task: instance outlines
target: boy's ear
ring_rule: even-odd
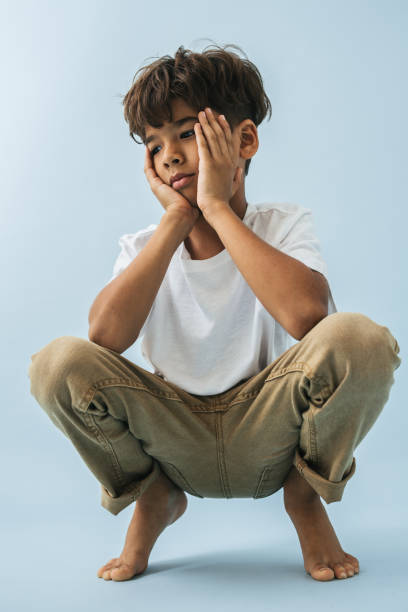
[[[236,129],[239,135],[240,141],[240,156],[245,159],[249,159],[253,157],[257,151],[259,147],[259,143],[258,134],[257,128],[253,121],[249,119],[245,119],[238,125]]]

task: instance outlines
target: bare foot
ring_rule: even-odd
[[[161,474],[150,486],[136,502],[133,516],[129,525],[123,550],[119,558],[113,558],[98,570],[97,576],[106,580],[121,581],[131,579],[134,575],[143,573],[147,569],[150,553],[158,537],[166,527],[173,523],[185,512],[187,505],[187,498],[184,492],[173,484],[165,475]]]
[[[344,552],[333,528],[319,496],[297,471],[295,467],[293,467],[284,486],[284,494],[285,508],[297,531],[303,555],[305,570],[316,580],[325,581],[350,577],[359,572],[359,561],[353,556]]]

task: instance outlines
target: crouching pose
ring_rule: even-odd
[[[30,357],[31,394],[71,442],[101,485],[101,505],[114,515],[136,501],[122,554],[100,567],[97,576],[122,582],[147,569],[149,555],[160,533],[186,511],[188,494],[201,498],[266,498],[283,488],[284,506],[298,533],[306,572],[319,581],[346,578],[359,572],[358,558],[343,550],[323,505],[341,500],[346,485],[356,470],[354,450],[370,430],[387,401],[400,361],[398,343],[388,328],[357,312],[337,312],[327,279],[327,271],[314,230],[311,210],[290,203],[247,203],[244,181],[259,145],[257,127],[272,109],[255,66],[235,53],[218,47],[197,54],[180,47],[174,57],[164,56],[143,69],[122,101],[131,136],[138,135],[145,147],[144,175],[164,211],[159,224],[122,236],[113,275],[94,300],[89,313],[89,339],[67,336],[58,337]],[[148,371],[121,355],[140,337],[142,352],[155,371]]]

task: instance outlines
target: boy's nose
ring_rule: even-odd
[[[174,150],[176,149],[169,150],[171,149],[167,150],[163,156],[163,160],[164,164],[170,166],[174,164],[179,164],[182,159],[182,155],[181,152]]]

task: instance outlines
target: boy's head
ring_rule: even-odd
[[[217,114],[224,114],[232,131],[245,120],[250,120],[257,127],[268,113],[271,118],[272,110],[271,103],[264,90],[261,76],[256,66],[247,59],[243,59],[233,52],[229,52],[216,45],[214,49],[205,50],[199,54],[180,46],[173,57],[166,55],[139,69],[134,78],[132,86],[123,99],[125,121],[128,121],[130,136],[139,144],[146,144],[146,131],[151,135],[166,124],[166,135],[173,134],[175,113],[182,118],[187,110],[192,110],[197,120],[198,112],[208,106]],[[194,138],[194,129],[192,135],[187,131],[192,129],[195,121],[191,120],[178,129],[184,146]],[[153,156],[159,153],[161,147],[152,141],[148,146]],[[245,175],[247,175],[251,159],[245,159]],[[135,140],[134,135],[140,136],[142,143]],[[239,49],[234,45],[225,45],[233,47]]]

